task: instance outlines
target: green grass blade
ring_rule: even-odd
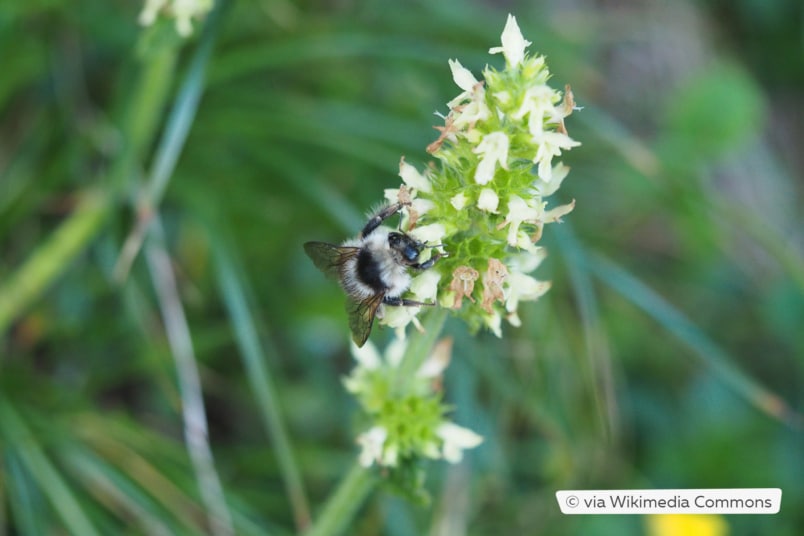
[[[95,536],[100,534],[84,511],[79,500],[72,491],[47,456],[23,420],[9,401],[4,397],[0,397],[0,425],[7,445],[14,448],[22,463],[37,483],[39,488],[48,498],[66,527],[71,533],[82,536]]]
[[[617,436],[618,414],[614,390],[612,368],[609,352],[600,320],[600,314],[590,274],[586,265],[582,262],[582,253],[578,244],[568,226],[558,226],[555,230],[559,245],[566,258],[566,267],[575,296],[577,309],[583,331],[587,364],[585,368],[586,380],[591,390],[599,423],[606,438],[610,439]]]
[[[160,510],[155,502],[113,468],[90,453],[76,448],[64,453],[64,458],[71,468],[84,483],[87,490],[95,496],[98,502],[105,505],[122,519],[133,519],[147,534],[157,536],[168,536],[174,533],[164,521],[165,513]]]
[[[162,314],[163,322],[175,363],[180,393],[185,442],[213,534],[225,535],[234,534],[231,518],[221,481],[216,469],[213,454],[210,446],[207,419],[200,378],[189,326],[179,293],[170,258],[164,247],[161,227],[157,219],[153,227],[156,237],[146,246],[146,256]]]
[[[172,107],[157,147],[149,176],[145,188],[145,197],[139,200],[139,212],[148,216],[139,219],[126,240],[114,271],[115,280],[124,280],[146,237],[151,220],[151,215],[155,214],[174,171],[195,118],[199,103],[205,84],[206,69],[223,19],[222,15],[228,5],[227,0],[220,0],[206,20],[201,37]]]
[[[75,210],[0,287],[0,336],[4,333],[11,323],[48,289],[53,282],[68,268],[75,257],[79,255],[100,229],[109,211],[110,198],[97,192],[88,192],[83,196]]]
[[[30,475],[26,472],[17,452],[12,448],[4,448],[3,459],[5,463],[3,489],[9,505],[9,510],[15,521],[15,528],[22,534],[45,534],[44,521],[44,516],[41,515],[40,494],[32,487]],[[10,526],[5,519],[4,528]]]
[[[181,153],[194,120],[205,84],[205,72],[223,19],[222,14],[228,4],[227,0],[220,0],[208,17],[197,48],[192,58],[186,75],[181,85],[155,154],[153,166],[147,187],[148,191],[148,202],[153,206],[158,205],[163,195]]]
[[[602,281],[649,315],[668,331],[690,348],[725,383],[729,385],[741,396],[765,413],[784,422],[792,427],[802,426],[802,417],[788,406],[782,399],[759,384],[735,366],[731,357],[715,343],[685,315],[638,279],[608,259],[600,255],[593,255],[588,260],[589,269]]]
[[[279,401],[273,381],[266,365],[267,359],[266,352],[276,361],[276,353],[271,349],[261,344],[257,332],[256,323],[253,318],[232,252],[224,246],[224,241],[219,238],[213,240],[213,253],[217,269],[218,281],[223,299],[231,320],[244,366],[267,430],[274,443],[280,468],[291,503],[297,528],[303,529],[309,525],[310,516],[308,503],[299,470],[294,458],[293,451],[279,408]]]

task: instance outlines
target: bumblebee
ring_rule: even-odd
[[[401,231],[396,231],[381,225],[385,220],[399,212],[405,204],[397,203],[382,208],[371,217],[356,238],[345,241],[341,246],[323,242],[313,241],[304,243],[304,250],[318,269],[328,276],[337,280],[347,295],[346,307],[353,339],[357,347],[362,347],[368,338],[375,318],[382,306],[431,306],[435,304],[405,299],[400,296],[410,287],[411,277],[407,269],[422,270],[430,269],[445,253],[434,252],[427,261],[418,262],[423,250],[440,246],[430,246]]]

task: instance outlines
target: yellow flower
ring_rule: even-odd
[[[645,517],[648,536],[726,536],[728,532],[728,525],[722,516],[703,514],[655,514]]]

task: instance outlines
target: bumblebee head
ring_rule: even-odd
[[[425,246],[422,242],[418,241],[406,234],[399,232],[390,232],[388,235],[388,243],[391,249],[397,253],[404,264],[415,264],[422,250]]]

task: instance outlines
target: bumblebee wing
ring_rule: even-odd
[[[305,251],[317,268],[329,277],[338,280],[340,279],[340,272],[339,268],[351,257],[357,254],[360,249],[353,247],[343,247],[323,242],[311,241],[304,244]]]
[[[369,336],[377,310],[383,300],[384,294],[379,293],[368,299],[363,301],[348,300],[346,306],[349,319],[349,325],[352,332],[353,340],[358,347],[362,347],[365,343]]]

